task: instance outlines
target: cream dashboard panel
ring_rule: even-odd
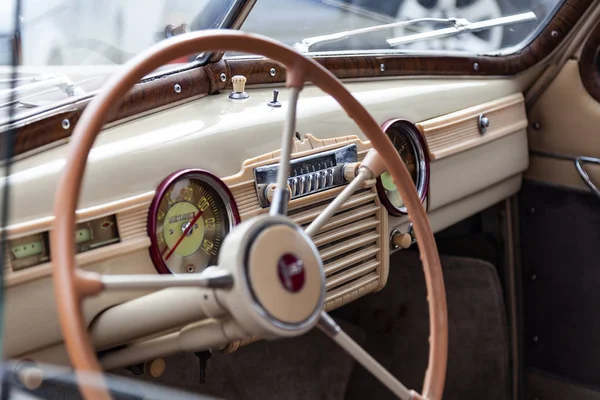
[[[286,106],[286,92],[279,95],[284,107],[278,109],[266,106],[271,97],[270,89],[251,89],[248,101],[231,103],[225,94],[217,95],[106,129],[99,138],[90,156],[80,203],[80,218],[116,213],[122,242],[109,247],[77,255],[84,268],[104,273],[155,273],[147,249],[149,242],[145,232],[145,218],[154,190],[161,180],[173,171],[184,168],[203,168],[225,179],[232,189],[240,208],[245,204],[247,217],[256,213],[250,177],[251,166],[268,164],[280,145],[280,138]],[[431,182],[428,200],[430,215],[444,222],[431,221],[436,231],[517,191],[520,186],[520,174],[527,166],[526,118],[522,99],[515,82],[508,80],[410,80],[351,83],[347,86],[379,122],[401,117],[418,122],[428,144],[431,161]],[[48,265],[10,274],[6,300],[5,347],[9,357],[61,342]],[[29,231],[49,229],[56,184],[65,162],[66,146],[61,146],[16,162],[11,177],[11,235],[21,235]],[[321,140],[319,146],[298,144],[299,155],[309,154],[340,145],[335,141],[357,143],[362,157],[370,146],[362,134],[334,101],[314,87],[308,86],[302,93],[299,105],[297,130],[303,134],[310,133]],[[390,228],[407,225],[407,217],[388,219],[371,181],[356,200],[366,219],[352,222],[355,229],[373,229],[373,236],[366,237],[380,250],[363,248],[361,254],[366,256],[362,271],[367,274],[359,289],[373,291],[385,284],[387,272],[387,239]],[[90,322],[102,309],[145,294],[139,291],[106,294],[85,303],[85,314]],[[488,136],[477,133],[476,117],[482,113],[489,114],[491,124]],[[307,222],[318,209],[295,217]],[[351,294],[342,292],[336,307],[346,302]],[[309,197],[297,204],[299,210],[304,202],[317,199]],[[332,237],[320,237],[324,244]],[[336,194],[331,190],[324,200]],[[256,156],[269,154],[264,160]]]

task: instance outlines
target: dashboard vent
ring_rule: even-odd
[[[320,253],[325,267],[327,293],[326,300],[326,309],[330,310],[338,307],[377,289],[380,283],[380,273],[382,256],[380,243],[382,230],[381,217],[381,211],[373,181],[369,186],[356,192],[344,205],[321,229],[314,238],[314,242]],[[335,196],[337,193],[326,196],[319,202],[309,206],[289,210],[289,216],[297,223],[305,228],[320,214]]]
[[[383,253],[381,241],[387,236],[387,227],[382,217],[383,210],[379,202],[374,180],[352,195],[344,205],[320,230],[314,239],[323,259],[325,269],[327,294],[326,299],[326,309],[330,310],[341,306],[381,287],[385,284],[382,261],[387,259]],[[305,229],[344,188],[340,187],[292,201],[289,210],[289,217]],[[230,188],[234,197],[243,220],[268,211],[258,204],[256,192],[252,182],[245,182]]]

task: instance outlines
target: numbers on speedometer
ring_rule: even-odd
[[[151,241],[150,254],[157,270],[162,273],[184,274],[202,272],[206,267],[218,264],[219,249],[226,235],[239,220],[236,206],[229,191],[223,182],[213,175],[201,170],[183,170],[175,173],[168,177],[159,187],[150,209],[148,225],[148,231]]]

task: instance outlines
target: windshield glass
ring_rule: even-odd
[[[459,52],[472,54],[507,53],[516,51],[531,41],[558,8],[562,0],[258,0],[241,30],[262,34],[281,41],[305,53],[374,51],[381,52],[423,53],[438,52]],[[423,35],[424,33],[444,29],[448,30],[445,35]],[[485,26],[473,23],[490,20],[496,22]],[[415,21],[410,23],[397,23],[402,21]]]
[[[227,27],[243,0],[236,0],[0,0],[0,123],[8,117],[8,106],[17,107],[18,115],[27,110],[65,100],[69,97],[80,96],[98,89],[110,73],[137,54],[158,42],[170,37],[192,31]],[[186,63],[202,61],[203,55],[194,54],[174,61],[163,68],[176,68]],[[18,80],[11,77],[14,48],[20,49]],[[19,27],[15,27],[15,16],[18,1],[20,1]],[[6,104],[16,89],[12,104]]]

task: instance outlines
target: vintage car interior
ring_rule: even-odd
[[[60,2],[46,14],[36,0],[16,0],[4,8],[0,65],[0,126],[3,169],[1,194],[2,326],[2,399],[177,399],[200,398],[257,399],[600,399],[600,295],[600,274],[595,270],[600,248],[600,0],[494,1],[440,1],[328,0],[234,0],[121,2]],[[59,33],[59,17],[74,23]],[[55,38],[50,58],[46,36]]]

